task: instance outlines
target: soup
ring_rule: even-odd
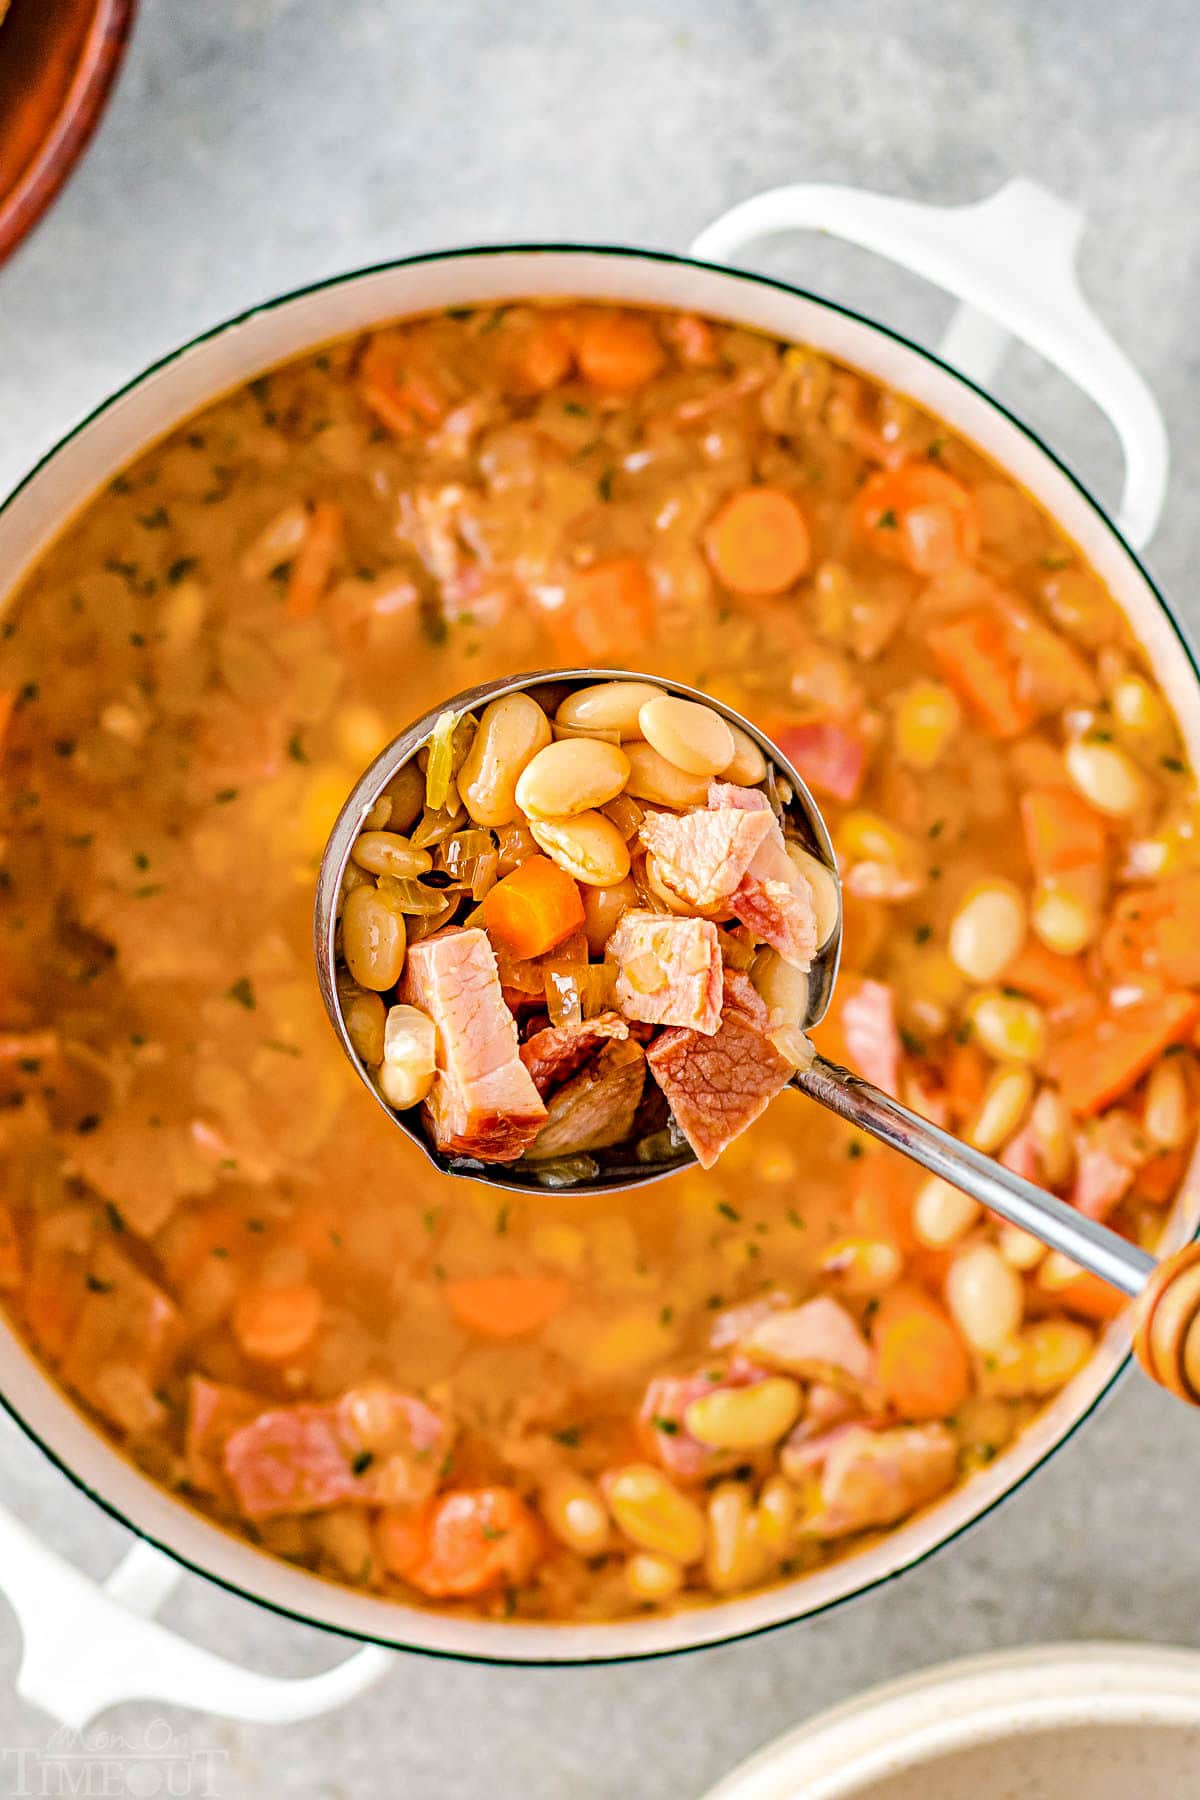
[[[788,1091],[715,1162],[631,1195],[503,1194],[434,1172],[364,1092],[324,1019],[311,964],[313,882],[329,826],[366,761],[437,698],[526,667],[622,665],[684,681],[752,716],[802,772],[831,822],[844,882],[844,970],[818,1046],[1139,1242],[1152,1243],[1193,1139],[1200,966],[1189,923],[1200,888],[1193,785],[1173,720],[1115,603],[1044,512],[976,452],[910,403],[813,352],[693,316],[531,303],[411,320],[297,360],[213,404],[128,467],[78,516],[10,601],[0,644],[5,723],[0,1289],[13,1322],[60,1384],[140,1469],[223,1526],[318,1574],[404,1601],[528,1619],[599,1619],[698,1603],[799,1574],[870,1540],[991,1460],[1085,1360],[1118,1299],[1101,1285]]]

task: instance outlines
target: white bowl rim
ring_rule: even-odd
[[[644,1661],[720,1647],[824,1615],[902,1577],[976,1526],[1039,1471],[1110,1395],[1131,1361],[1127,1342],[1098,1389],[1088,1396],[1042,1451],[936,1540],[828,1598],[755,1623],[734,1625],[731,1616],[755,1596],[742,1596],[664,1616],[590,1625],[447,1619],[433,1611],[375,1598],[367,1604],[418,1627],[426,1621],[435,1635],[478,1638],[481,1647],[418,1641],[368,1626],[316,1615],[216,1569],[172,1543],[165,1528],[139,1521],[79,1472],[1,1389],[0,1406],[67,1478],[118,1523],[192,1572],[240,1598],[330,1635],[449,1660],[534,1667],[559,1667]],[[773,290],[883,338],[964,388],[1037,452],[1074,495],[1139,578],[1173,637],[1200,695],[1200,656],[1169,601],[1107,510],[1055,450],[986,388],[898,329],[797,284],[675,252],[580,240],[489,243],[416,253],[325,276],[244,308],[164,353],[84,414],[43,453],[0,503],[0,519],[74,441],[128,396],[181,359],[249,323],[304,299],[406,269],[489,258],[555,256],[623,260],[697,271],[746,288]],[[352,1593],[232,1535],[133,1467],[22,1343],[28,1360],[51,1395],[69,1408],[159,1513],[179,1514],[217,1548],[289,1575],[315,1593]],[[801,1591],[815,1575],[853,1566],[871,1550],[864,1550],[761,1592]],[[642,1648],[608,1648],[605,1640],[631,1633],[649,1640]],[[177,412],[146,444],[158,442],[198,409]],[[96,496],[103,481],[58,523],[54,537]],[[302,348],[261,364],[263,372],[306,354]],[[18,581],[45,551],[43,545],[18,569]],[[1099,1343],[1089,1366],[1101,1355],[1115,1355],[1115,1345]],[[217,385],[200,405],[209,404],[231,389]],[[891,1543],[907,1529],[902,1523],[882,1540]],[[1200,1236],[1199,1217],[1187,1227],[1186,1236]],[[571,1640],[583,1638],[589,1648],[571,1651]],[[561,1639],[563,1654],[550,1646]],[[999,1473],[1007,1457],[992,1465]]]
[[[871,1687],[779,1735],[720,1779],[702,1800],[782,1800],[785,1794],[803,1795],[805,1800],[851,1800],[862,1784],[935,1766],[941,1757],[1024,1733],[1087,1726],[1157,1725],[1200,1729],[1200,1651],[1189,1647],[1114,1641],[1082,1641],[1018,1647],[946,1661]]]

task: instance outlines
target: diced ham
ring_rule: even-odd
[[[474,1157],[484,1161],[512,1161],[528,1148],[546,1119],[546,1108],[520,1055],[515,1021],[503,998],[495,956],[485,934],[477,929],[446,932],[410,946],[404,979],[404,998],[431,1017],[436,1028],[438,1071],[424,1110],[439,1150]]]
[[[223,1468],[224,1449],[228,1438],[262,1412],[264,1403],[261,1396],[233,1386],[215,1382],[193,1374],[188,1380],[188,1405],[184,1450],[188,1483],[195,1491],[226,1496],[230,1492]]]
[[[857,989],[847,994],[841,1006],[841,1021],[847,1052],[854,1070],[889,1094],[898,1097],[901,1050],[901,1044],[895,1020],[894,996],[888,984],[867,979]]]
[[[549,1100],[547,1119],[526,1155],[538,1159],[598,1149],[625,1141],[630,1135],[644,1087],[646,1062],[644,1050],[638,1043],[626,1040],[606,1043],[593,1060],[557,1090]]]
[[[436,1491],[443,1459],[451,1446],[451,1431],[445,1419],[414,1396],[395,1390],[350,1391],[336,1402],[299,1404],[268,1409],[231,1434],[224,1445],[223,1465],[241,1511],[252,1520],[307,1513],[353,1501],[374,1505],[419,1505]],[[360,1422],[363,1410],[371,1414],[370,1444]],[[387,1432],[379,1432],[380,1415],[386,1411]],[[371,1447],[382,1438],[389,1446],[381,1452]]]
[[[756,1119],[788,1081],[794,1068],[779,1052],[763,1028],[764,1021],[749,1015],[740,996],[744,990],[734,985],[732,1002],[725,1005],[717,1031],[712,1036],[673,1028],[662,1032],[646,1053],[649,1067],[702,1168],[712,1168],[723,1149]]]
[[[796,1307],[774,1312],[757,1323],[741,1341],[741,1351],[755,1361],[807,1379],[843,1389],[870,1390],[875,1382],[875,1358],[872,1349],[850,1313],[837,1300],[820,1295]]]
[[[617,967],[614,995],[617,1006],[624,1017],[657,1025],[682,1027],[710,1036],[717,1032],[721,1019],[722,987],[722,960],[715,926],[709,921],[632,909],[623,915],[607,943],[606,955]]]
[[[861,1425],[842,1426],[827,1436],[820,1468],[820,1498],[816,1510],[802,1521],[803,1531],[827,1540],[893,1524],[938,1496],[953,1483],[957,1472],[957,1447],[952,1433],[940,1423],[905,1426],[876,1431]],[[809,1466],[819,1443],[815,1441],[807,1447]],[[784,1451],[784,1468],[791,1475]]]
[[[1152,1147],[1134,1118],[1121,1108],[1114,1108],[1077,1134],[1076,1147],[1076,1170],[1070,1201],[1087,1216],[1101,1222],[1108,1219],[1132,1188],[1137,1174],[1152,1154]]]
[[[740,1357],[726,1365],[709,1367],[690,1375],[657,1376],[649,1383],[638,1415],[637,1430],[645,1450],[677,1481],[698,1482],[732,1469],[747,1460],[745,1450],[714,1448],[699,1441],[688,1432],[683,1420],[686,1410],[693,1401],[719,1391],[749,1386],[764,1378],[764,1372]]]
[[[816,795],[847,803],[856,801],[862,789],[867,763],[867,743],[862,734],[834,721],[819,721],[797,725],[783,725],[774,732],[774,739],[782,753]]]
[[[791,1304],[790,1296],[779,1290],[774,1290],[755,1299],[743,1302],[720,1312],[714,1317],[709,1336],[710,1347],[720,1350],[740,1343],[753,1327],[772,1314]]]
[[[539,1093],[544,1098],[553,1088],[566,1081],[579,1070],[606,1041],[628,1039],[629,1025],[618,1013],[609,1011],[590,1019],[554,1027],[548,1026],[535,1033],[520,1046],[519,1054]]]
[[[709,788],[708,803],[714,817],[770,818],[769,827],[731,897],[730,905],[736,917],[759,938],[777,951],[786,962],[806,971],[810,966],[818,944],[816,913],[810,884],[788,855],[782,833],[765,797],[760,791],[714,781]]]
[[[728,900],[736,891],[765,841],[778,829],[771,810],[751,810],[730,806],[718,810],[698,809],[682,814],[647,812],[638,831],[642,843],[655,859],[657,874],[663,883],[691,905],[706,909]]]
[[[1004,1147],[999,1159],[1003,1167],[1024,1178],[1039,1185],[1043,1180],[1041,1153],[1036,1132],[1031,1122],[1026,1122]]]

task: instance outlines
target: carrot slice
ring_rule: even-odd
[[[515,1587],[527,1580],[542,1553],[545,1541],[534,1514],[514,1488],[500,1486],[449,1491],[416,1518],[384,1526],[379,1542],[385,1564],[430,1598],[471,1597],[502,1587]]]
[[[235,1337],[246,1354],[258,1362],[285,1363],[301,1353],[314,1337],[321,1320],[323,1305],[319,1290],[309,1282],[299,1282],[280,1286],[254,1286],[244,1290],[235,1303],[231,1321]]]
[[[1094,991],[1082,957],[1059,955],[1049,950],[1038,940],[1030,938],[1003,972],[1001,979],[1003,985],[1018,990],[1045,1006],[1052,1007],[1088,998]]]
[[[311,617],[328,583],[341,540],[342,526],[342,509],[333,502],[321,501],[314,507],[305,539],[294,561],[287,589],[286,610],[288,617],[296,620]]]
[[[642,386],[657,374],[665,361],[663,347],[649,322],[631,313],[613,311],[587,314],[580,322],[577,349],[578,363],[583,376],[595,386],[617,392],[627,392]]]
[[[575,359],[574,344],[564,324],[551,314],[535,319],[521,334],[512,350],[511,363],[513,375],[520,391],[533,394],[548,392],[562,382],[570,372]]]
[[[1107,834],[1103,819],[1077,794],[1066,788],[1041,788],[1027,791],[1021,798],[1020,809],[1029,860],[1036,873],[1041,876],[1103,861],[1107,847]]]
[[[879,1386],[887,1402],[904,1418],[916,1420],[942,1419],[955,1410],[969,1394],[971,1377],[968,1353],[951,1319],[931,1297],[914,1288],[894,1288],[883,1295],[872,1326],[872,1341],[876,1351]]]
[[[989,1066],[987,1060],[976,1044],[955,1042],[948,1056],[945,1077],[945,1093],[951,1115],[957,1122],[963,1122],[974,1115],[979,1106],[986,1087]]]
[[[1001,740],[1018,736],[1034,723],[1037,712],[1022,682],[1020,665],[1011,653],[1001,623],[990,613],[979,611],[955,618],[927,632],[928,646],[943,676],[971,708],[987,731]]]
[[[16,698],[15,691],[0,689],[0,758],[2,758],[10,726],[15,708]]]
[[[1117,899],[1101,943],[1101,958],[1107,968],[1115,973],[1142,972],[1158,975],[1179,986],[1200,986],[1200,872],[1192,872],[1173,877],[1152,886],[1132,888]]]
[[[538,956],[554,947],[585,922],[584,909],[577,882],[548,858],[534,855],[491,888],[483,901],[482,914],[485,927],[494,941],[521,961]]]
[[[975,504],[967,488],[944,471],[917,461],[872,475],[865,483],[855,505],[855,520],[879,555],[902,563],[918,575],[933,577],[974,558],[979,548],[981,532]]]
[[[1185,1040],[1200,1019],[1200,994],[1169,993],[1162,997],[1110,1010],[1068,1034],[1053,1047],[1045,1065],[1048,1078],[1058,1084],[1067,1107],[1078,1116],[1094,1115],[1126,1092],[1172,1044]]]
[[[546,622],[559,656],[566,662],[603,663],[619,657],[628,662],[630,651],[648,641],[654,631],[655,615],[654,589],[644,562],[635,555],[609,558],[573,575],[566,584],[562,605],[547,613]]]
[[[1081,1270],[1066,1283],[1056,1283],[1051,1287],[1042,1287],[1042,1291],[1052,1299],[1055,1306],[1092,1321],[1105,1322],[1117,1316],[1127,1303],[1127,1296],[1089,1272]]]
[[[560,1312],[570,1297],[570,1284],[561,1277],[542,1276],[497,1275],[447,1282],[444,1289],[450,1310],[460,1325],[481,1335],[502,1339],[526,1335],[539,1329]]]
[[[720,582],[733,592],[754,596],[778,595],[789,589],[808,568],[811,553],[810,536],[804,515],[791,494],[771,486],[752,486],[733,494],[716,513],[704,533],[704,546],[709,561]]]

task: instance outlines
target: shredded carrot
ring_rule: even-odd
[[[1177,986],[1200,986],[1200,872],[1191,871],[1153,885],[1128,889],[1115,903],[1101,943],[1101,957],[1105,967],[1115,974],[1143,973],[1156,975]]]
[[[450,1310],[460,1325],[481,1335],[501,1339],[523,1336],[538,1330],[561,1311],[570,1298],[570,1284],[561,1277],[542,1276],[497,1275],[446,1282],[444,1289]]]
[[[981,534],[977,510],[969,491],[949,474],[926,463],[911,462],[872,475],[863,486],[855,505],[855,520],[878,554],[902,563],[920,576],[933,577],[972,560],[978,552]]]
[[[615,658],[629,660],[630,652],[650,640],[655,626],[654,591],[646,565],[639,556],[625,555],[600,561],[570,577],[566,585],[561,605],[547,612],[546,623],[557,652],[564,662],[603,664]]]
[[[393,1517],[396,1509],[389,1509],[377,1539],[384,1563],[421,1592],[432,1598],[469,1597],[501,1587],[513,1588],[527,1580],[544,1549],[544,1537],[533,1513],[518,1493],[508,1486],[450,1490],[416,1515]]]
[[[1066,1106],[1079,1117],[1098,1113],[1132,1087],[1172,1044],[1185,1041],[1200,1019],[1200,995],[1179,992],[1107,1011],[1063,1037],[1051,1050],[1046,1063],[1046,1075],[1060,1087]]]
[[[269,1363],[285,1363],[301,1353],[312,1340],[320,1323],[323,1305],[319,1290],[310,1282],[298,1282],[279,1286],[255,1286],[244,1289],[235,1303],[231,1321],[235,1337],[245,1353],[254,1360]]]
[[[1028,856],[1035,873],[1041,876],[1103,862],[1107,847],[1107,834],[1103,819],[1078,795],[1067,788],[1040,788],[1027,791],[1021,798],[1020,809]]]
[[[1049,950],[1038,939],[1030,938],[1004,970],[1001,979],[1003,986],[1018,990],[1048,1008],[1088,999],[1094,991],[1083,957],[1059,955]]]
[[[1023,682],[1020,663],[1012,655],[1001,623],[991,613],[980,611],[958,616],[927,632],[927,644],[941,673],[972,710],[987,731],[1001,740],[1018,736],[1035,722],[1036,710]]]
[[[772,486],[750,486],[739,491],[726,500],[705,529],[704,544],[707,557],[718,579],[731,591],[756,597],[782,594],[796,582],[809,566],[811,550],[809,531],[803,512],[791,494]]]
[[[592,385],[615,392],[628,392],[640,387],[657,375],[665,360],[664,351],[656,333],[648,321],[633,314],[617,311],[603,311],[586,314],[579,324],[577,354],[581,373]]]
[[[948,1315],[922,1290],[897,1286],[883,1295],[872,1325],[872,1341],[876,1351],[879,1386],[886,1400],[902,1417],[915,1420],[941,1419],[955,1410],[969,1395],[971,1379],[969,1356],[960,1336]]]
[[[328,583],[341,541],[342,527],[342,509],[334,502],[322,501],[314,506],[306,536],[293,564],[287,590],[286,609],[288,617],[297,620],[310,617],[315,611]]]
[[[547,857],[532,856],[491,888],[481,904],[484,926],[495,942],[520,961],[546,953],[583,924],[585,915],[577,882]]]

